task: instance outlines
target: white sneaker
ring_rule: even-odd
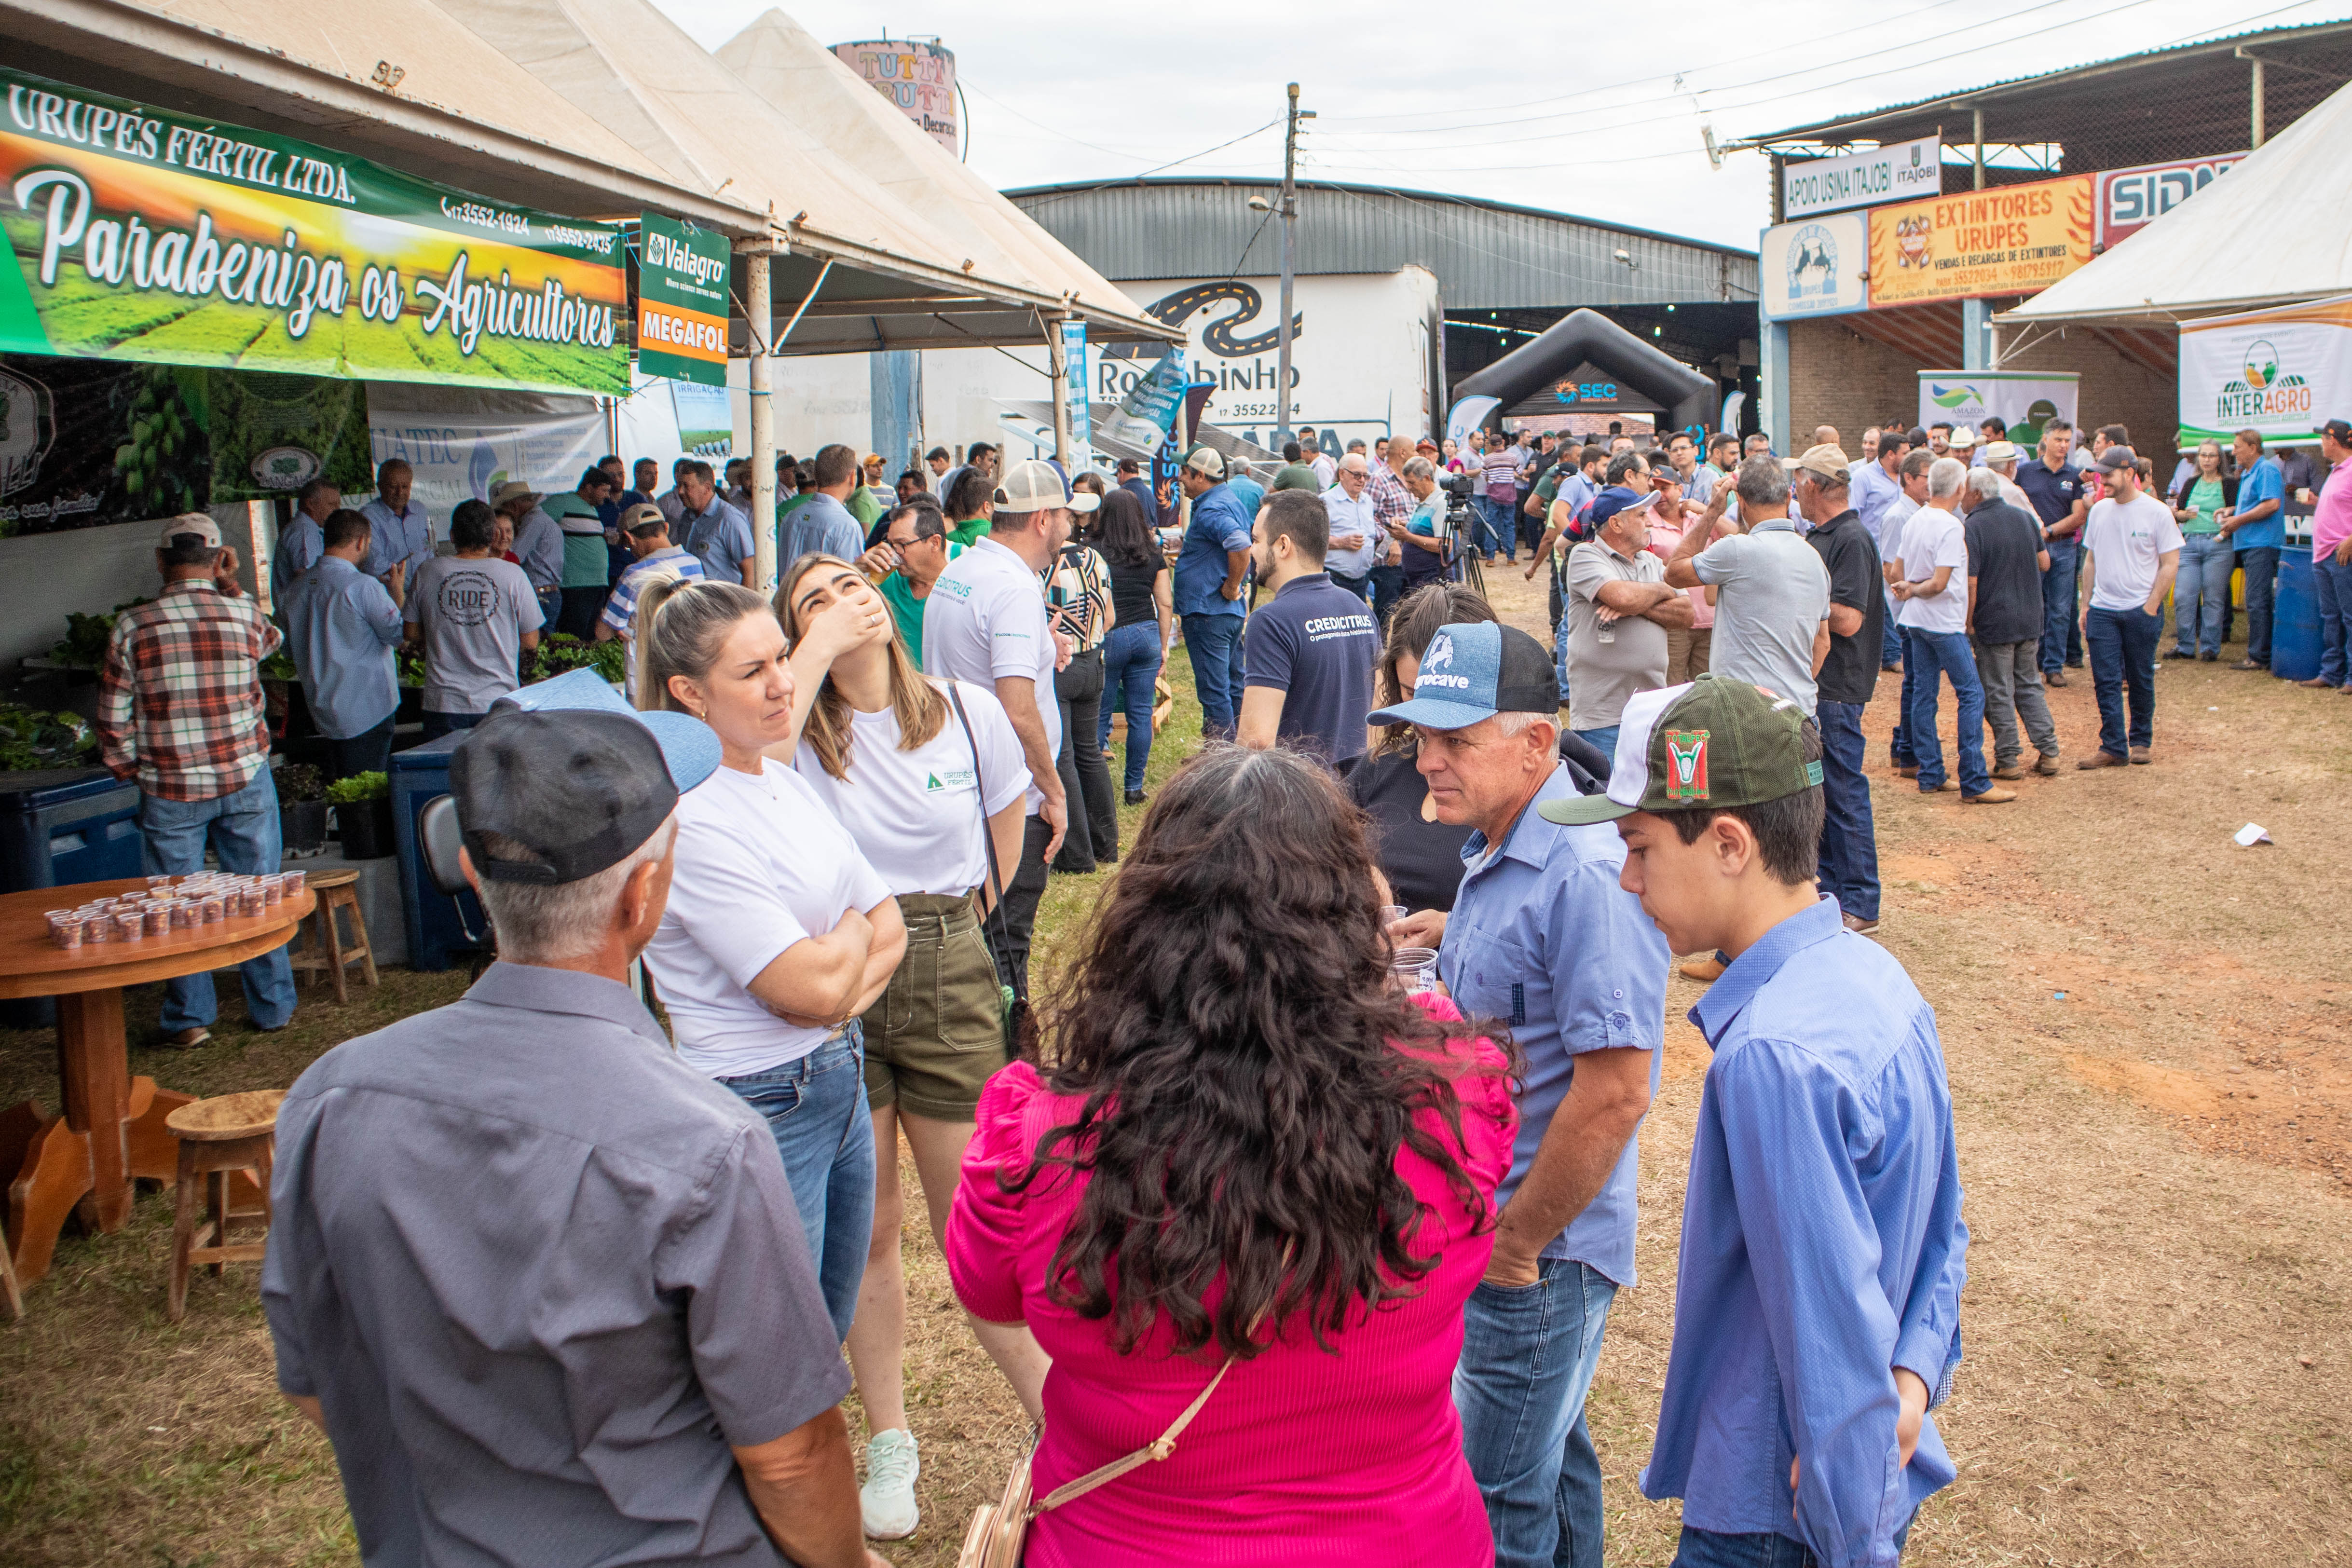
[[[887,1429],[872,1436],[866,1451],[866,1479],[859,1492],[864,1532],[869,1538],[887,1541],[903,1539],[914,1533],[920,1520],[914,1488],[919,1473],[918,1445],[910,1430]]]

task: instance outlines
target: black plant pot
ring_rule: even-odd
[[[385,798],[336,806],[336,813],[343,855],[347,861],[382,858],[396,853],[392,801]]]
[[[327,830],[327,803],[322,800],[281,802],[281,840],[284,850],[290,852],[316,853],[323,847]]]

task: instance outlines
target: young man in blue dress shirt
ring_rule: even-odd
[[[1842,926],[1837,904],[1814,887],[1822,810],[1819,735],[1790,699],[1711,674],[1630,701],[1607,793],[1538,802],[1542,817],[1573,824],[1615,820],[1626,851],[1622,881],[1676,951],[1721,950],[1732,962],[1689,1015],[1711,1044],[1685,1202],[1672,1349],[1644,1495],[1684,1500],[1675,1568],[1892,1568],[1920,1504],[1956,1476],[1933,1417],[1960,1358],[1958,1309],[1967,1247],[1949,1092],[1933,1013],[1893,956]]]

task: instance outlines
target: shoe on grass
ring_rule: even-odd
[[[2200,662],[2218,662],[2220,656],[2218,651],[2207,651],[2199,655]]]
[[[2018,799],[2017,791],[2011,789],[1995,787],[1989,788],[1973,795],[1963,794],[1962,804],[1992,804],[2011,802]]]
[[[2314,678],[2294,683],[2296,685],[2313,688],[2326,688],[2333,686],[2336,684],[2323,677],[2315,676]]]
[[[1874,936],[1878,930],[1880,923],[1877,917],[1864,918],[1851,914],[1844,914],[1842,917],[1843,924],[1847,930],[1864,936]]]
[[[2229,667],[2241,671],[2269,670],[2269,665],[2265,663],[2258,662],[2247,657],[2235,662]]]
[[[2088,757],[2078,761],[2076,765],[2079,771],[2123,766],[2126,765],[2127,758],[2102,750],[2095,751]]]
[[[2152,761],[2150,748],[2143,747],[2131,748],[2129,756],[2130,762],[2135,765],[2149,765]]]
[[[1710,982],[1724,974],[1724,967],[1712,953],[1686,960],[1678,966],[1678,971],[1683,977],[1702,982]]]
[[[184,1050],[193,1049],[209,1041],[212,1037],[210,1030],[201,1025],[160,1036],[158,1044],[165,1048]]]
[[[1139,789],[1130,789],[1124,792],[1125,804],[1131,806],[1144,804],[1148,797],[1146,791]]]
[[[872,1540],[902,1540],[915,1533],[920,1519],[914,1489],[919,1471],[918,1444],[910,1431],[895,1427],[873,1435],[866,1449],[866,1479],[859,1492],[864,1533]]]

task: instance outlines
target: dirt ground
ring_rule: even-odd
[[[1937,1008],[1956,1100],[1971,1246],[1963,1317],[1968,1358],[1940,1422],[1961,1479],[1929,1505],[1912,1537],[1911,1562],[1927,1564],[2346,1564],[2352,1472],[2352,989],[2338,947],[2348,865],[2336,821],[2352,784],[2352,701],[2225,667],[2168,664],[2160,674],[2154,767],[2077,774],[2097,727],[2088,679],[2050,694],[2069,765],[2058,779],[2027,779],[2016,804],[1983,809],[1918,792],[1885,768],[1894,679],[1869,710],[1885,908],[1882,936]],[[148,1195],[121,1233],[66,1241],[23,1322],[0,1335],[0,1563],[49,1565],[336,1563],[355,1554],[328,1448],[276,1400],[252,1266],[197,1280],[183,1325],[163,1319],[169,1200]],[[1638,1494],[1669,1343],[1681,1191],[1706,1051],[1684,1017],[1698,988],[1672,982],[1664,1090],[1644,1129],[1640,1287],[1618,1297],[1591,1410],[1610,1488],[1611,1563],[1660,1565],[1671,1559],[1676,1511]],[[994,1492],[1025,1433],[1013,1403],[963,1329],[916,1206],[907,1237],[911,1293],[908,1403],[923,1448],[923,1529],[885,1553],[899,1564],[950,1564],[970,1507]],[[309,998],[286,1035],[232,1030],[199,1054],[133,1051],[133,1069],[199,1093],[283,1083],[328,1044],[457,993],[463,977],[388,973],[385,988],[343,1010]],[[0,1034],[0,1103],[55,1096],[53,1042],[43,1034]],[[1102,878],[1055,878],[1042,925],[1049,956],[1098,897]],[[1541,632],[1542,592],[1512,578],[1493,590],[1506,618]],[[2242,851],[2230,835],[2251,820],[2277,843]],[[1198,724],[1181,666],[1178,735]],[[134,1040],[156,1004],[132,998]],[[1188,747],[1161,744],[1155,777]]]

